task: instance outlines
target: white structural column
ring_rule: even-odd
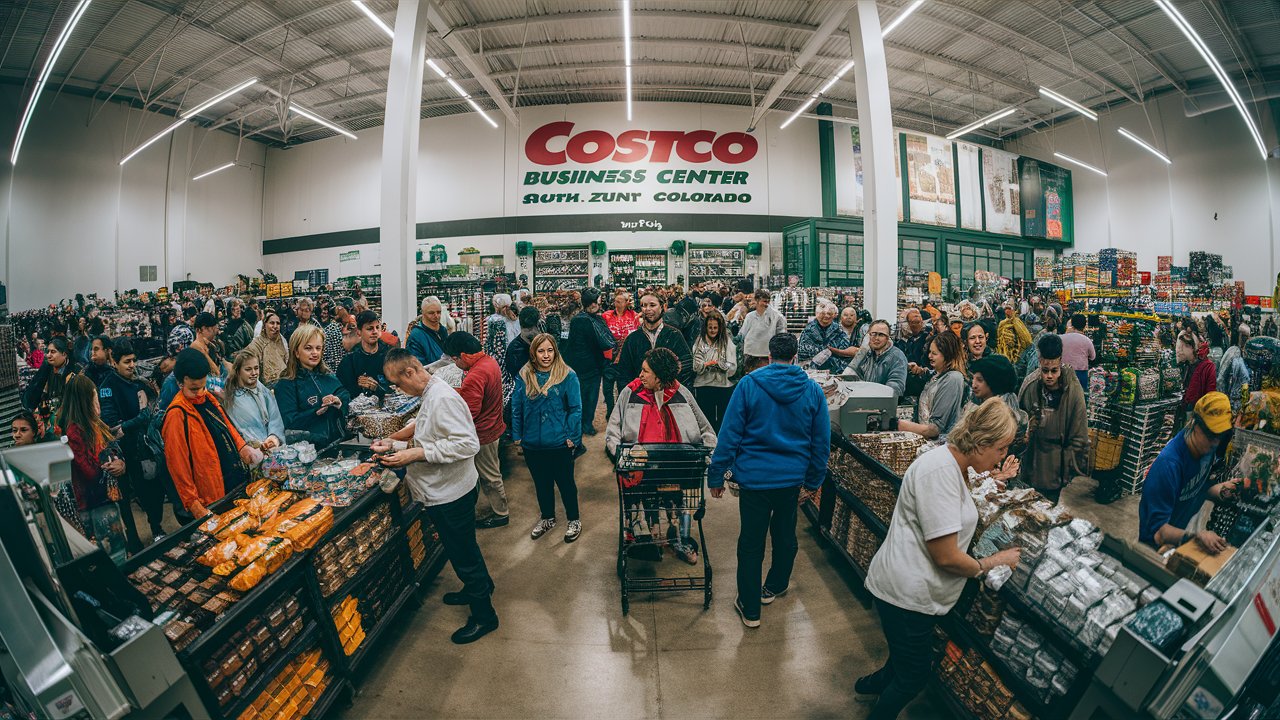
[[[416,246],[416,188],[425,44],[428,20],[428,0],[400,0],[397,11],[386,102],[381,169],[380,244],[383,319],[391,329],[403,332],[409,320],[417,314],[415,250]]]
[[[898,253],[897,197],[901,190],[894,168],[896,141],[892,120],[886,61],[881,25],[874,0],[857,0],[856,7],[847,15],[856,81],[857,106],[864,172],[864,259],[865,305],[873,317],[894,320],[897,300]]]

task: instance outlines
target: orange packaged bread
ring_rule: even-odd
[[[243,592],[250,590],[258,584],[268,575],[279,569],[293,555],[293,544],[289,540],[281,538],[272,538],[280,541],[273,544],[231,579],[228,584],[234,589]]]
[[[236,552],[242,542],[246,542],[249,538],[244,535],[237,535],[219,542],[196,559],[198,563],[211,567],[215,567],[223,563],[233,560]]]
[[[199,530],[209,535],[217,537],[221,535],[223,530],[231,523],[245,514],[246,511],[241,507],[237,506],[223,513],[210,516],[200,524]]]
[[[333,519],[332,507],[321,505],[313,500],[297,502],[284,514],[285,518],[273,526],[272,533],[290,540],[301,549],[309,549],[332,527]],[[293,509],[307,502],[315,503],[305,511],[299,514],[293,514]]]
[[[246,567],[271,548],[283,542],[289,542],[282,538],[270,535],[263,535],[252,538],[244,536],[237,536],[245,539],[244,543],[240,544],[239,549],[235,551],[234,558],[237,564],[242,567]]]

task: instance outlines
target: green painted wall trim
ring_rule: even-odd
[[[797,216],[699,213],[655,213],[651,214],[607,214],[498,217],[424,223],[416,224],[416,238],[427,239],[495,235],[577,232],[610,232],[627,231],[623,224],[643,220],[661,224],[663,229],[655,232],[781,232],[784,227],[803,219]],[[366,228],[353,230],[272,239],[262,242],[264,255],[356,245],[375,244],[379,242],[380,228]]]
[[[834,155],[834,122],[821,119],[818,123],[818,132],[820,156],[820,169],[822,213],[824,217],[834,217],[837,213],[835,160]],[[817,107],[817,115],[832,116],[832,106],[828,103],[819,103]]]

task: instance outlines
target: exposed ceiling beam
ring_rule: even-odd
[[[101,36],[124,11],[128,6],[130,0],[124,0],[81,49],[67,71],[64,74],[63,81],[59,85],[54,95],[54,100],[60,95],[66,80],[72,76],[86,55],[93,47]]]
[[[1187,92],[1186,81],[1168,65],[1166,61],[1140,39],[1124,24],[1120,22],[1097,3],[1089,6],[1101,15],[1107,23],[1100,22],[1078,5],[1068,5],[1079,14],[1086,18],[1127,46],[1132,54],[1141,59],[1155,69],[1168,84],[1185,96]],[[1149,92],[1155,88],[1148,88]]]
[[[493,102],[515,127],[519,127],[519,118],[507,100],[503,92],[489,75],[487,69],[460,36],[452,32],[453,28],[443,16],[434,2],[429,2],[427,6],[427,16],[429,23],[433,26],[453,52],[455,56],[468,70],[474,79],[478,81]]]
[[[850,0],[841,0],[830,3],[824,16],[817,29],[808,38],[782,77],[775,80],[753,112],[747,131],[751,132],[766,113],[772,109],[773,104],[818,53],[822,46],[845,20],[854,3]]]
[[[1229,11],[1221,0],[1207,0],[1207,6],[1211,14],[1219,25],[1227,42],[1237,50],[1242,57],[1244,67],[1257,79],[1262,80],[1261,65],[1246,36],[1236,24]]]
[[[1073,72],[1081,74],[1120,94],[1132,102],[1140,104],[1140,100],[1114,82],[1084,66],[1074,62],[1074,60],[1055,49],[1033,39],[1013,28],[998,22],[983,14],[945,0],[936,0],[931,4],[924,5],[918,13],[923,12],[925,17],[929,17],[932,5],[944,6],[948,11],[955,12],[992,28],[999,30],[1038,51],[1041,59],[1045,57],[1055,57],[1067,61],[1072,67],[1062,70],[1066,75]],[[945,24],[953,27],[949,22]]]
[[[730,14],[696,11],[639,9],[632,8],[632,24],[650,19],[676,20],[693,22],[708,21],[735,24],[741,22],[751,25],[787,30],[797,30],[811,32],[816,28],[808,24],[762,18],[755,18]],[[522,16],[458,27],[457,31],[478,32],[516,28],[522,28],[527,24],[531,27],[544,24],[560,25],[570,22],[587,22],[618,19],[617,10],[556,13]]]

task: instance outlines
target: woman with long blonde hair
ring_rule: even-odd
[[[346,433],[346,414],[350,399],[348,391],[323,362],[324,332],[314,325],[301,324],[290,337],[288,362],[274,389],[288,441],[310,440],[320,449],[343,438]]]
[[[576,374],[562,359],[554,335],[543,333],[534,337],[530,345],[529,360],[517,375],[511,401],[513,442],[521,447],[535,485],[541,517],[531,532],[531,538],[536,540],[556,526],[555,491],[558,487],[568,522],[564,542],[574,542],[582,532],[573,463],[582,443],[582,408],[580,388]]]

